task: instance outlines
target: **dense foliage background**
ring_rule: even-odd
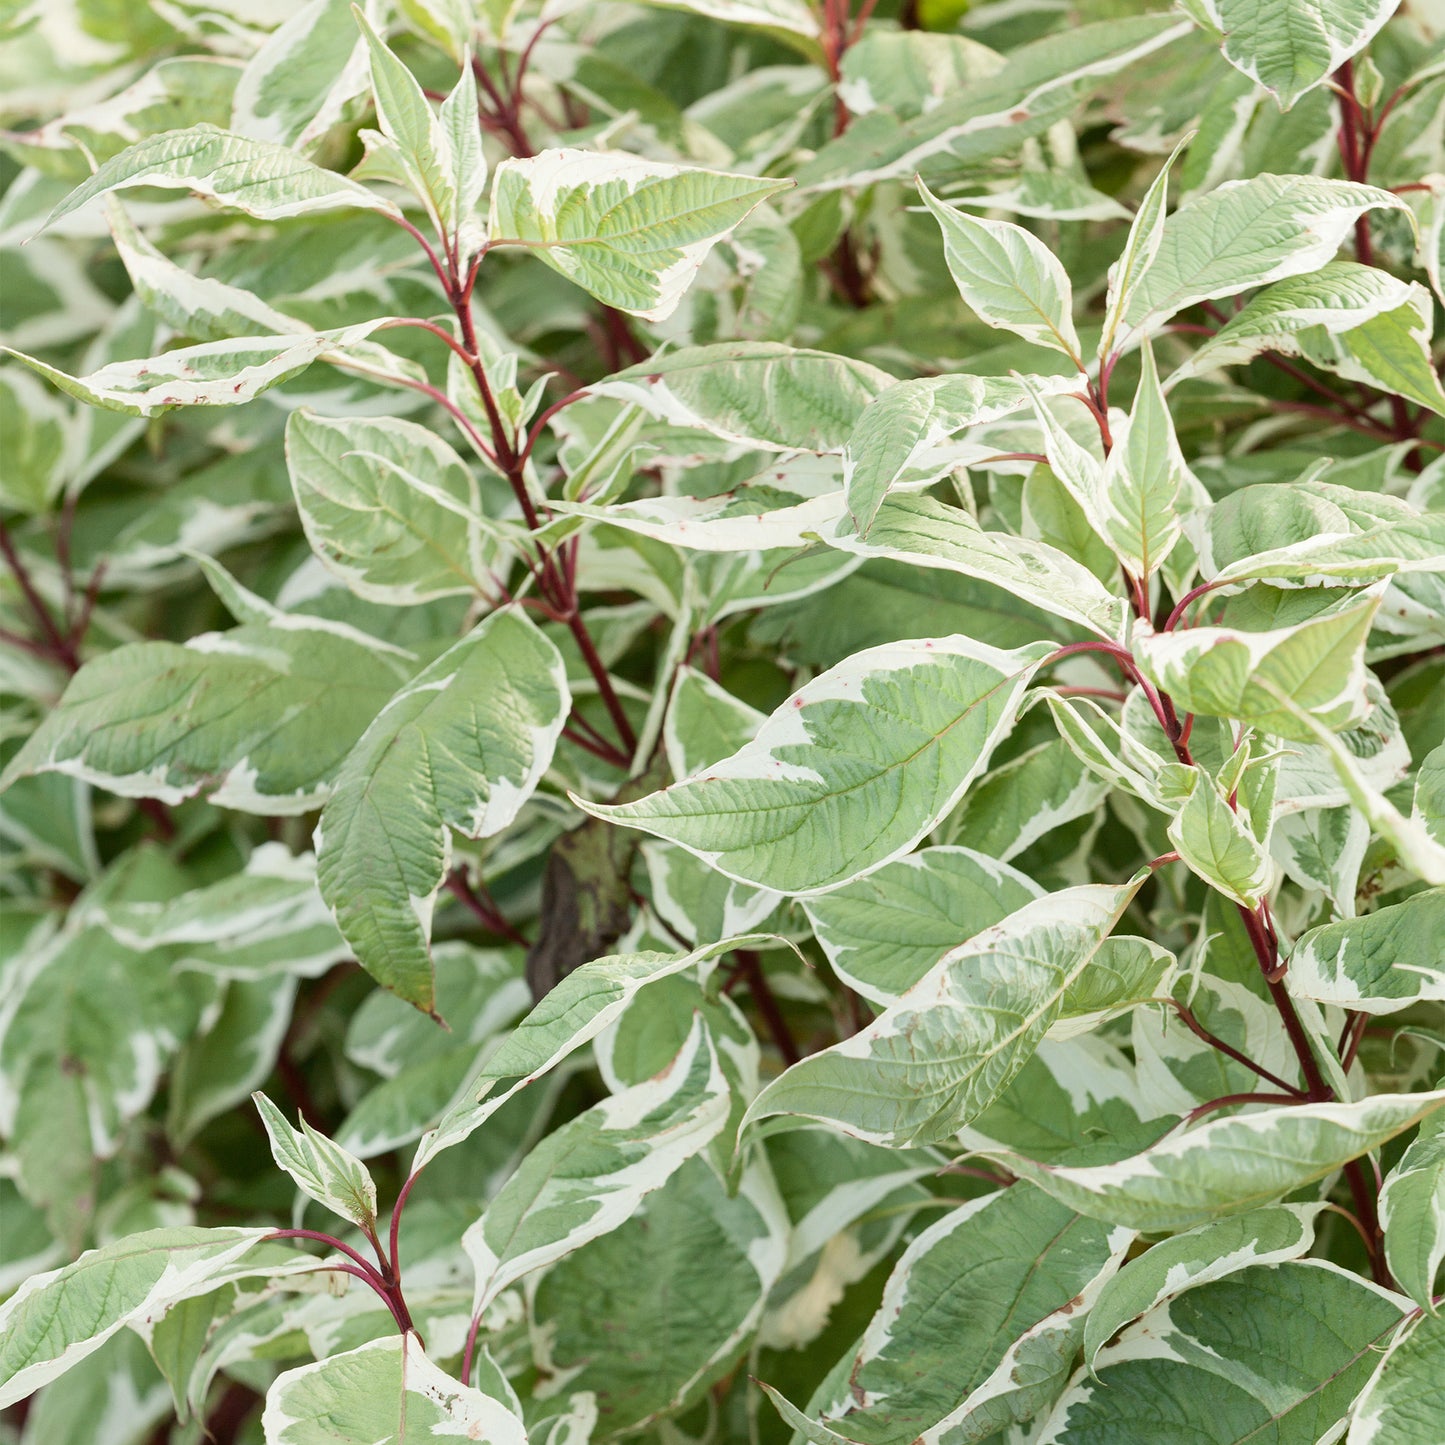
[[[732,1441],[1439,1445],[1445,1403],[1445,583],[1445,401],[1435,359],[1445,231],[1445,9],[1424,0],[993,0],[666,0],[660,4],[455,0],[6,0],[0,7],[0,549],[0,1138],[0,1439],[20,1444]]]

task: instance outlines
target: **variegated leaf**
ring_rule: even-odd
[[[912,641],[863,651],[808,684],[773,713],[750,744],[710,769],[633,803],[607,806],[578,800],[586,812],[679,843],[728,877],[793,894],[817,893],[861,876],[911,849],[959,799],[1008,725],[1046,645],[1005,652],[959,637]]]

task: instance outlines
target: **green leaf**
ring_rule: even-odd
[[[1281,583],[1366,583],[1397,574],[1439,571],[1440,548],[1445,547],[1445,513],[1427,513],[1386,520],[1363,530],[1346,530],[1309,537],[1242,558],[1219,571],[1213,580],[1226,583],[1266,579]]]
[[[1303,354],[1302,334],[1316,327],[1335,337],[1405,304],[1411,293],[1411,285],[1379,269],[1344,260],[1336,260],[1311,273],[1284,280],[1262,290],[1170,375],[1171,388],[1187,377],[1200,375],[1210,369],[1243,364],[1265,350],[1290,355]]]
[[[1187,866],[1209,885],[1246,908],[1256,908],[1270,887],[1274,877],[1268,855],[1246,820],[1230,803],[1212,779],[1202,774],[1195,779],[1193,789],[1168,827],[1168,838]]]
[[[1348,918],[1310,930],[1299,939],[1289,957],[1288,987],[1295,995],[1373,1014],[1390,1014],[1423,999],[1445,999],[1445,961],[1441,955],[1441,939],[1445,934],[1445,889],[1433,889],[1412,895],[1406,901],[1358,918]]]
[[[396,694],[366,731],[341,768],[317,830],[318,884],[359,960],[378,981],[427,1013],[434,1007],[432,967],[428,949],[432,906],[448,866],[451,828],[473,838],[489,837],[511,824],[549,766],[571,703],[563,663],[553,644],[517,609],[493,614]]]
[[[997,924],[952,950],[868,1027],[844,1041],[799,1062],[765,1088],[749,1109],[749,1122],[782,1114],[827,1121],[858,1138],[890,1146],[947,1142],[997,1098],[1030,1057],[1060,1013],[1067,988],[1081,976],[1143,882],[1143,876],[1122,887],[1088,885],[1067,889],[1024,905]]]
[[[104,900],[137,868],[156,859],[143,853],[128,855],[81,897],[64,929],[32,931],[17,948],[7,940],[4,1027],[0,1032],[0,1096],[5,1100],[3,1127],[17,1180],[32,1203],[44,1209],[52,1231],[71,1251],[79,1248],[94,1221],[96,1161],[116,1156],[127,1137],[127,1125],[150,1107],[166,1067],[184,1040],[197,1029],[215,988],[182,974],[176,964],[180,949],[150,949],[110,927]]]
[[[920,980],[945,954],[1043,894],[1037,884],[1007,864],[965,847],[934,847],[909,854],[852,883],[804,901],[804,910],[836,974],[866,999],[887,1006]]]
[[[962,458],[948,445],[959,432],[1019,410],[1029,400],[1018,379],[958,375],[898,382],[862,411],[844,452],[844,483],[849,511],[859,532],[867,535],[887,494],[900,482],[930,480],[952,469]],[[1066,390],[1072,384],[1068,378],[1031,377],[1038,388],[1051,392]]]
[[[682,10],[727,24],[743,26],[804,37],[812,41],[818,37],[819,25],[817,17],[802,0],[645,0],[649,4],[659,8]]]
[[[1120,325],[1131,308],[1134,297],[1144,277],[1153,265],[1162,244],[1167,207],[1169,175],[1180,153],[1195,138],[1191,132],[1179,142],[1146,192],[1134,216],[1119,260],[1109,268],[1105,319],[1097,353],[1101,362],[1119,353],[1114,350],[1114,341]]]
[[[337,1143],[364,1159],[413,1143],[457,1102],[474,1097],[477,1060],[497,1047],[532,1003],[516,953],[482,950],[456,939],[434,946],[437,1011],[448,1020],[450,1032],[440,1031],[432,1020],[387,991],[374,990],[351,1017],[346,1036],[346,1057],[381,1076],[381,1081],[364,1094],[336,1132]]]
[[[594,1392],[601,1418],[599,1433],[640,1427],[707,1397],[709,1387],[729,1373],[755,1338],[766,1300],[783,1269],[790,1231],[787,1214],[766,1164],[759,1160],[746,1170],[735,1194],[730,1196],[704,1157],[695,1156],[663,1187],[648,1195],[638,1212],[621,1227],[587,1245],[546,1271],[537,1283],[532,1306],[537,1364],[568,1381],[568,1389]]]
[[[1318,177],[1262,175],[1246,180],[1228,182],[1180,207],[1164,224],[1156,256],[1141,276],[1122,321],[1129,334],[1150,335],[1188,305],[1317,270],[1332,259],[1357,218],[1371,210],[1404,208],[1402,199],[1377,188]]]
[[[1445,1407],[1445,1318],[1427,1313],[1400,1331],[1355,1404],[1346,1445],[1429,1445]]]
[[[1255,1266],[1273,1265],[1301,1257],[1312,1248],[1321,1205],[1284,1205],[1272,1206],[1215,1221],[1158,1242],[1130,1262],[1104,1285],[1085,1323],[1083,1343],[1085,1364],[1092,1369],[1099,1352],[1122,1327],[1184,1292]]]
[[[242,337],[254,342],[257,333],[275,333],[278,342],[291,334],[298,336],[314,336],[312,329],[300,321],[281,312],[248,291],[209,276],[199,276],[172,261],[155,248],[136,227],[119,200],[112,196],[105,201],[106,218],[117,250],[134,287],[146,307],[179,333],[204,343]]]
[[[365,53],[347,0],[312,0],[296,9],[255,48],[235,83],[235,96],[229,119],[234,130],[255,140],[293,146],[305,155],[348,113],[366,92]]]
[[[442,103],[439,114],[442,143],[442,156],[447,170],[443,181],[455,193],[454,212],[449,227],[459,254],[464,258],[470,256],[484,237],[484,225],[479,209],[489,174],[482,142],[482,129],[476,122],[479,101],[476,77],[469,64],[464,62],[457,83]]]
[[[1150,940],[1118,934],[1105,940],[1088,969],[1071,984],[1064,996],[1060,1020],[1050,1028],[1051,1039],[1072,1038],[1092,1030],[1102,1021],[1168,991],[1164,981],[1178,965],[1173,954]]]
[[[141,137],[195,123],[225,124],[230,117],[239,75],[233,61],[210,53],[165,57],[105,98],[71,108],[26,131],[6,131],[4,148],[24,165],[71,182],[86,178],[98,163],[107,161]],[[61,103],[67,105],[75,96],[68,96]]]
[[[1316,889],[1328,896],[1336,914],[1348,918],[1354,914],[1360,873],[1370,838],[1369,824],[1353,809],[1347,806],[1308,809],[1276,816],[1269,838],[1271,853],[1288,877],[1305,889]]]
[[[1275,96],[1282,110],[1289,110],[1302,95],[1321,83],[1370,41],[1396,8],[1392,0],[1347,0],[1343,3],[1328,3],[1324,0],[1189,0],[1188,10],[1221,35],[1224,58]]]
[[[860,556],[895,559],[915,566],[954,571],[995,585],[1034,605],[1112,641],[1124,627],[1125,604],[1111,594],[1086,567],[1049,544],[984,529],[966,512],[930,497],[894,495],[881,505],[865,538],[837,526],[822,534],[828,545]]]
[[[952,822],[952,839],[1000,860],[1012,860],[1049,832],[1078,818],[1095,813],[1108,789],[1061,739],[1056,738],[1025,751],[989,773],[968,794]]]
[[[889,180],[910,180],[931,157],[949,160],[954,167],[967,166],[1018,150],[1027,141],[1067,117],[1098,80],[1111,75],[1187,34],[1185,26],[1168,15],[1130,15],[1091,25],[1079,25],[1016,48],[994,75],[948,94],[940,103],[905,121],[886,108],[861,117],[797,170],[798,185],[807,189],[830,189]]]
[[[848,1360],[846,1388],[816,1396],[809,1409],[842,1438],[872,1445],[976,1441],[1048,1404],[1067,1378],[1091,1300],[1117,1268],[1133,1236],[1079,1216],[1031,1188],[1016,1187],[957,1206],[914,1238],[891,1274],[878,1309]],[[1026,1359],[1029,1387],[1020,1393],[1009,1377]]]
[[[1160,384],[1151,346],[1147,342],[1141,348],[1142,374],[1130,417],[1106,459],[1101,483],[1103,522],[1102,534],[1114,552],[1135,577],[1147,580],[1173,549],[1181,534],[1179,499],[1186,483],[1187,469]]]
[[[1394,847],[1398,861],[1416,876],[1433,885],[1445,887],[1445,850],[1424,817],[1406,816],[1380,791],[1375,782],[1361,766],[1361,761],[1341,739],[1283,691],[1276,689],[1276,700],[1326,753],[1329,763],[1349,799],[1367,820],[1371,828]]]
[[[755,736],[766,716],[730,693],[705,674],[685,665],[678,672],[663,727],[663,742],[674,776],[683,777],[702,769],[740,749]]]
[[[150,136],[111,158],[53,209],[44,224],[50,225],[99,196],[120,189],[141,186],[190,191],[261,220],[278,220],[339,209],[374,210],[393,217],[399,214],[395,206],[359,184],[310,163],[290,147],[252,139],[208,125]]]
[[[1345,332],[1333,333],[1312,328],[1299,334],[1299,353],[1309,361],[1348,380],[1362,382],[1377,389],[1410,400],[1439,415],[1445,414],[1445,396],[1432,354],[1435,303],[1429,291],[1417,283],[1409,285],[1404,303],[1372,316]]]
[[[1264,1108],[1246,1115],[1210,1121],[1171,1136],[1142,1153],[1115,1164],[1086,1167],[1048,1166],[1002,1151],[982,1151],[1080,1213],[1144,1231],[1189,1229],[1217,1217],[1269,1204],[1316,1181],[1408,1129],[1445,1103],[1445,1091],[1413,1094],[1382,1094],[1351,1103],[1314,1103]]]
[[[1395,1297],[1324,1262],[1288,1261],[1278,1265],[1255,1267],[1200,1286],[1158,1306],[1097,1356],[1094,1373],[1080,1372],[1037,1434],[1039,1445],[1076,1445],[1107,1440],[1112,1445],[1155,1445],[1162,1439],[1196,1439],[1214,1445],[1246,1445],[1266,1438],[1293,1445],[1333,1438],[1375,1362],[1378,1348],[1398,1325],[1401,1316]]]
[[[132,416],[154,417],[176,406],[239,406],[305,370],[314,362],[360,344],[385,322],[377,320],[335,330],[273,336],[240,336],[177,349],[153,358],[112,362],[87,376],[75,377],[26,354],[0,346],[0,353],[11,355],[65,393],[91,405]]]
[[[266,977],[253,981],[237,980],[227,985],[218,1017],[203,1032],[192,1034],[178,1051],[167,1080],[166,1128],[168,1136],[182,1146],[190,1142],[207,1123],[242,1104],[271,1073],[290,1025],[297,992],[297,980],[283,975],[279,978]]]
[[[562,148],[521,159],[508,159],[497,167],[491,194],[490,245],[530,247],[539,259],[605,303],[650,321],[671,315],[710,249],[763,200],[788,188],[788,182],[653,162],[620,152],[598,153]]]
[[[0,374],[0,428],[6,437],[7,463],[0,484],[0,500],[8,507],[32,513],[46,513],[62,489],[75,458],[78,427],[68,407],[23,371],[8,369]]]
[[[836,521],[843,511],[843,495],[834,487],[813,496],[813,481],[834,482],[836,476],[804,477],[779,469],[715,497],[649,497],[605,506],[586,503],[552,503],[554,511],[603,522],[680,548],[708,552],[757,553],[761,550],[806,547],[818,529]],[[783,489],[789,482],[800,490]]]
[[[303,1193],[364,1230],[375,1231],[377,1202],[376,1186],[364,1164],[300,1117],[300,1130],[293,1128],[265,1093],[257,1092],[252,1097],[264,1123],[276,1164],[289,1174]]]
[[[381,1339],[280,1374],[268,1390],[262,1425],[268,1445],[375,1445],[382,1440],[399,1445],[419,1445],[445,1435],[486,1441],[494,1445],[527,1445],[525,1425],[505,1402],[456,1381],[427,1359],[417,1334]]]
[[[180,968],[223,980],[254,981],[284,975],[315,977],[351,954],[316,889],[314,858],[309,854],[294,855],[278,841],[255,847],[242,871],[162,901],[109,901],[93,918],[119,943],[141,951],[172,948]]]
[[[1061,351],[1082,368],[1079,340],[1072,321],[1072,288],[1061,261],[1035,236],[1013,223],[976,218],[943,204],[920,179],[917,186],[926,206],[942,228],[946,263],[963,299],[987,326],[1007,329],[1029,341]]]
[[[301,410],[290,415],[286,429],[287,462],[301,520],[311,546],[324,565],[364,599],[396,605],[415,604],[450,595],[485,595],[491,566],[500,560],[482,513],[477,481],[463,460],[433,432],[414,423],[386,418],[329,420]]]
[[[610,956],[588,962],[562,978],[505,1039],[478,1076],[477,1098],[456,1105],[421,1142],[413,1167],[413,1173],[440,1152],[462,1142],[509,1098],[602,1032],[624,1012],[632,998],[650,982],[708,964],[731,949],[752,947],[764,939],[751,935],[711,943],[684,955],[643,952]],[[516,1081],[499,1095],[491,1093],[496,1083],[509,1079]]]
[[[477,1287],[472,1313],[480,1313],[508,1286],[625,1223],[649,1193],[663,1186],[684,1162],[707,1147],[725,1125],[730,1109],[729,1088],[710,1032],[699,1013],[685,1042],[671,1062],[656,1075],[597,1104],[557,1130],[532,1149],[462,1241],[476,1269]]]
[[[1046,646],[1002,652],[959,636],[864,650],[805,686],[769,717],[752,743],[704,772],[631,804],[603,805],[577,800],[591,814],[677,842],[729,877],[788,893],[812,893],[851,880],[907,852],[956,804],[1007,727]]]
[[[1385,1179],[1379,1200],[1386,1256],[1391,1272],[1404,1290],[1424,1309],[1435,1310],[1433,1299],[1441,1263],[1445,1256],[1445,1116],[1435,1114],[1423,1121],[1418,1134]]]
[[[465,67],[441,120],[434,115],[419,83],[372,27],[360,9],[353,5],[352,11],[367,46],[373,95],[383,134],[391,142],[412,191],[421,199],[440,237],[453,238],[473,214],[484,189],[487,172],[476,115],[476,84],[469,67]]]
[[[589,393],[629,403],[672,426],[703,431],[715,437],[765,451],[842,452],[864,408],[895,382],[887,372],[851,358],[764,341],[682,348],[620,372],[588,388]]]
[[[1312,731],[1302,730],[1295,713],[1306,712],[1322,726],[1338,732],[1360,722],[1367,709],[1363,647],[1379,601],[1378,591],[1348,599],[1343,605],[1295,626],[1251,633],[1219,627],[1198,627],[1140,637],[1136,650],[1146,676],[1159,688],[1169,693],[1180,711],[1244,720],[1264,731],[1303,741],[1313,740]],[[1280,693],[1292,700],[1290,709],[1280,706]]]
[[[179,1301],[214,1290],[229,1280],[273,1275],[290,1267],[310,1271],[321,1263],[280,1248],[257,1248],[271,1231],[264,1228],[189,1228],[158,1229],[133,1235],[90,1251],[61,1269],[30,1276],[0,1309],[0,1406],[14,1404],[86,1357],[130,1322],[159,1315]]]
[[[162,641],[127,644],[86,664],[72,680],[57,705],[0,776],[0,786],[31,773],[62,772],[128,797],[151,797],[173,804],[204,792],[215,805],[266,815],[306,813],[324,799],[348,751],[396,687],[397,676],[389,665],[359,641],[297,620],[294,628],[251,624],[225,632],[201,634],[182,646]]]
[[[140,1445],[159,1428],[166,1428],[172,1416],[172,1393],[140,1335],[124,1330],[67,1372],[64,1383],[42,1391],[26,1414],[26,1430],[34,1440],[64,1441],[66,1445]]]

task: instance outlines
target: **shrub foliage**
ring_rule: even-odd
[[[997,1],[701,0],[540,5],[531,0],[13,2],[0,13],[3,173],[3,889],[0,1439],[34,1445],[483,1441],[1078,1445],[1176,1441],[1439,1445],[1445,1368],[1445,424],[1433,346],[1445,253],[1445,53],[1436,6],[1380,0]]]

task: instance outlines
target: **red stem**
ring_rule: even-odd
[[[1305,1098],[1303,1092],[1258,1063],[1203,1026],[1186,1006],[1171,998],[1166,1000],[1177,1012],[1182,1022],[1198,1037],[1210,1046],[1244,1066],[1261,1078],[1273,1084],[1295,1099]]]
[[[463,867],[449,871],[445,881],[446,888],[474,914],[488,931],[524,947],[530,946],[528,940],[508,922],[494,904],[478,896],[467,879]]]
[[[53,658],[73,674],[80,669],[80,661],[69,639],[62,633],[45,601],[40,595],[14,544],[8,528],[0,521],[0,550],[17,582]]]
[[[753,950],[736,950],[740,975],[745,981],[771,1038],[788,1067],[800,1061],[802,1055],[768,983],[758,955]]]
[[[1247,1092],[1222,1096],[1198,1106],[1186,1115],[1184,1121],[1187,1126],[1208,1113],[1226,1107],[1249,1103],[1284,1103],[1289,1104],[1299,1102],[1297,1095],[1265,1093],[1251,1093]]]
[[[636,736],[610,680],[606,669],[577,607],[574,593],[573,606],[565,620],[597,685],[602,700],[616,728],[625,750],[629,755],[635,750],[637,742]]]
[[[400,1295],[401,1279],[401,1269],[399,1251],[399,1231],[404,1208],[413,1187],[419,1177],[419,1173],[413,1173],[408,1175],[397,1195],[392,1211],[389,1230],[388,1253],[392,1283],[392,1287]]]
[[[1178,626],[1190,604],[1199,598],[1226,584],[1216,581],[1210,581],[1200,584],[1187,592],[1176,604],[1168,616],[1161,631],[1172,632]]]
[[[266,1238],[274,1240],[303,1239],[321,1243],[347,1256],[363,1272],[361,1276],[380,1292],[385,1293],[388,1283],[373,1264],[357,1251],[332,1235],[319,1231],[304,1229],[284,1229],[271,1232]]]
[[[548,422],[563,409],[581,399],[587,394],[585,390],[575,390],[564,397],[543,411],[530,428],[527,440],[518,458],[518,465],[524,465],[530,457]]]
[[[459,1377],[460,1381],[464,1386],[469,1385],[475,1347],[482,1317],[480,1312],[472,1317],[468,1332]]]
[[[396,317],[388,320],[380,329],[384,330],[402,327],[409,327],[427,331],[440,339],[469,367],[476,364],[477,358],[464,348],[447,329],[428,320],[417,318]]]

